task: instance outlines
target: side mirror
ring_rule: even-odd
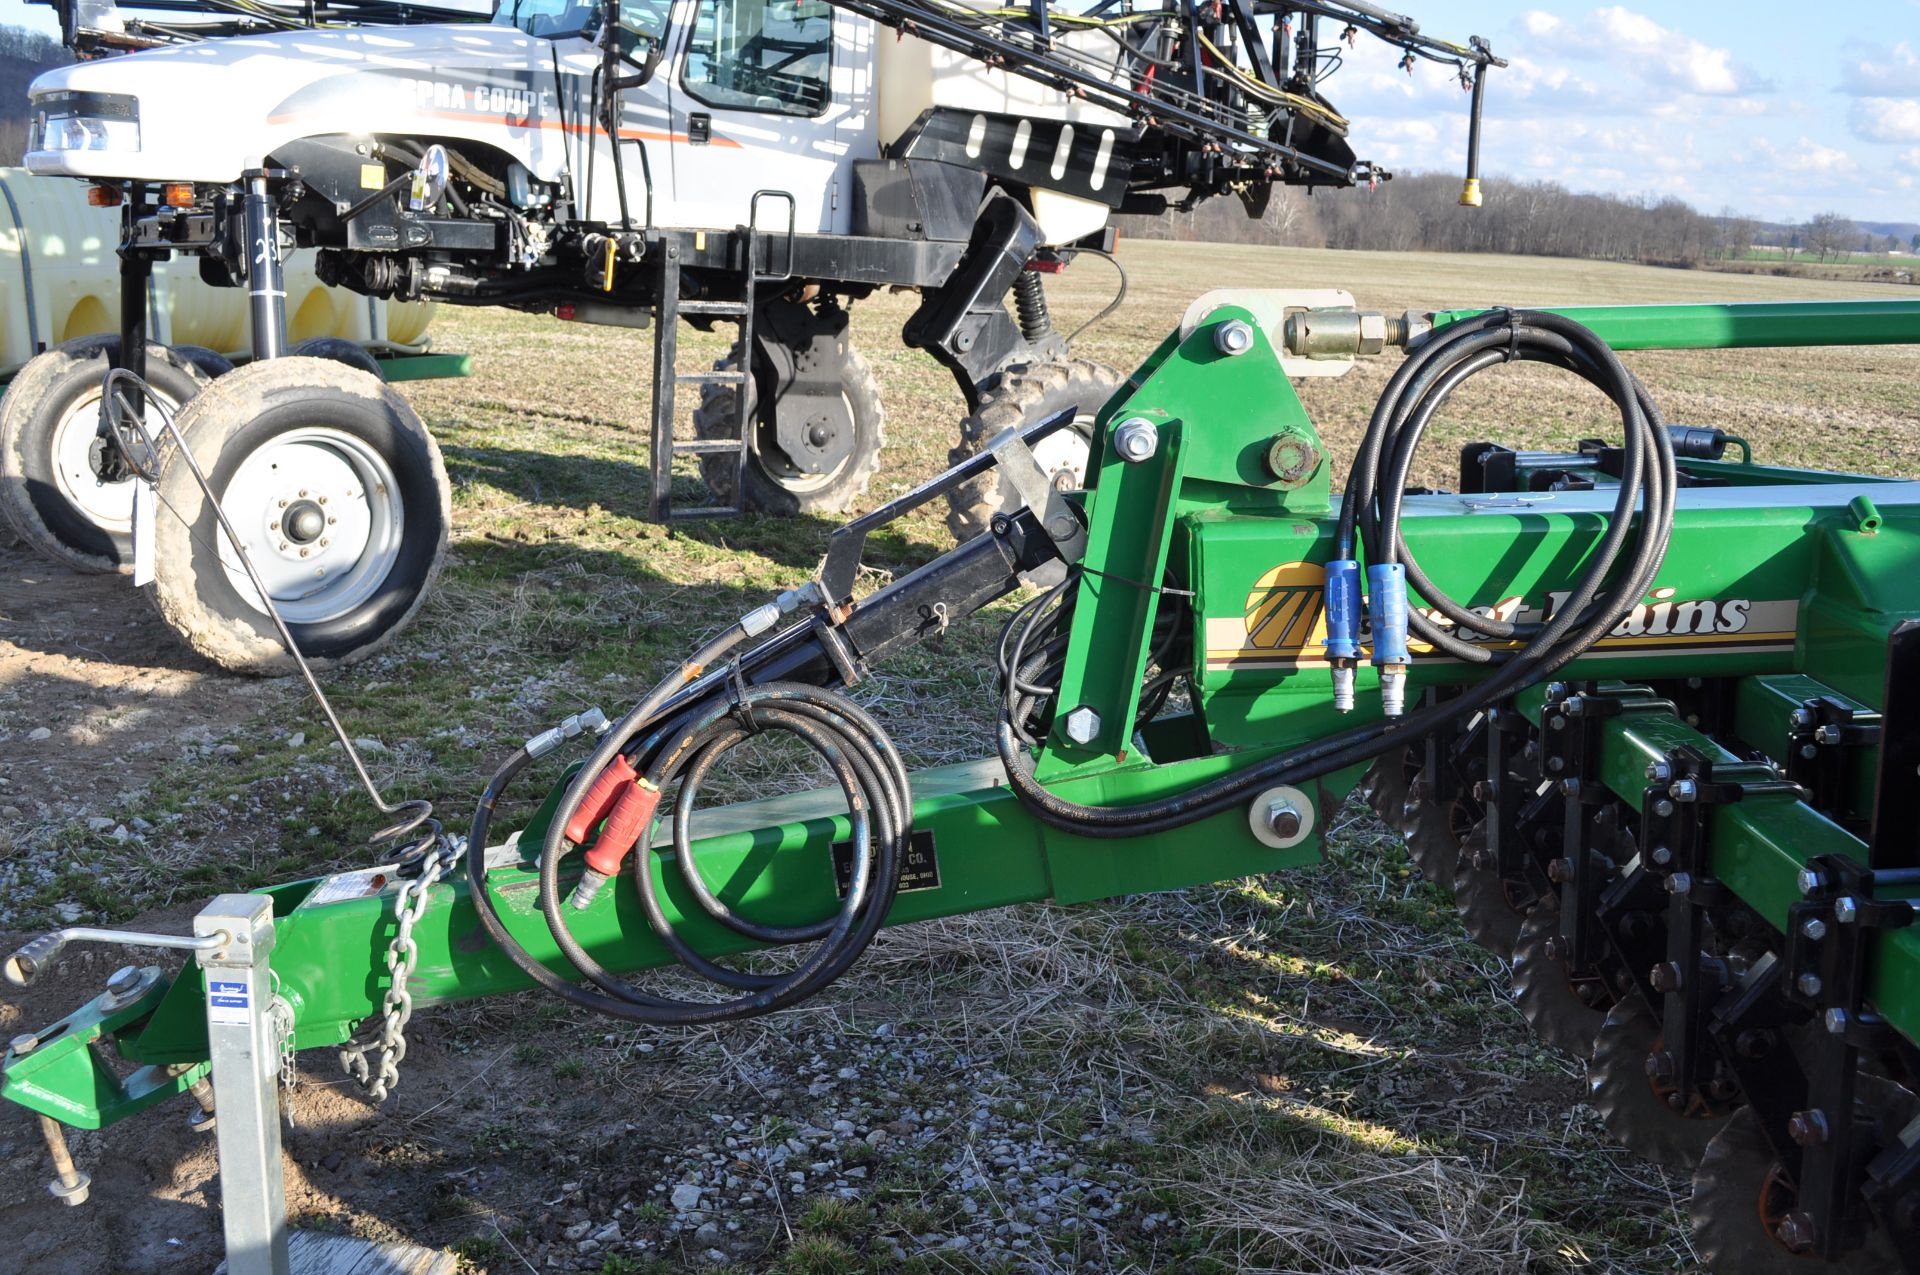
[[[450,176],[449,160],[444,147],[436,143],[428,147],[413,172],[408,199],[409,210],[416,212],[437,207],[444,197]]]

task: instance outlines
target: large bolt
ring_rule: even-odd
[[[1670,817],[1674,812],[1675,807],[1671,801],[1665,799],[1657,800],[1654,806],[1654,813],[1661,818]]]
[[[1691,802],[1697,799],[1698,793],[1698,787],[1695,780],[1688,778],[1683,778],[1673,782],[1669,788],[1669,795],[1675,800],[1681,802]]]
[[[1662,962],[1653,966],[1649,974],[1649,982],[1655,991],[1666,993],[1679,990],[1682,982],[1682,971],[1674,962]]]
[[[1794,1211],[1786,1216],[1778,1225],[1775,1234],[1780,1243],[1791,1252],[1798,1253],[1805,1252],[1813,1246],[1815,1235],[1811,1217],[1803,1211]]]
[[[1833,1007],[1826,1010],[1823,1016],[1823,1024],[1829,1035],[1843,1035],[1848,1027],[1850,1020],[1849,1016],[1843,1008]]]
[[[1664,866],[1672,862],[1673,856],[1671,849],[1664,845],[1656,845],[1651,849],[1649,857],[1654,864]]]
[[[1645,776],[1650,782],[1659,783],[1665,783],[1671,780],[1672,773],[1671,766],[1666,762],[1659,759],[1648,764],[1645,771]]]
[[[1788,1133],[1793,1142],[1803,1147],[1826,1142],[1829,1135],[1828,1122],[1823,1110],[1814,1109],[1797,1112],[1791,1116],[1788,1126]]]
[[[1266,820],[1268,830],[1277,838],[1288,839],[1296,837],[1303,827],[1303,814],[1289,801],[1282,799],[1269,803]]]
[[[1675,1061],[1671,1053],[1666,1051],[1656,1051],[1648,1055],[1645,1062],[1645,1073],[1650,1080],[1661,1081],[1670,1079],[1675,1074]]]
[[[1050,536],[1057,541],[1065,541],[1071,539],[1079,527],[1078,521],[1068,514],[1063,513],[1056,516],[1047,523],[1047,529]]]
[[[1795,985],[1803,996],[1814,997],[1819,995],[1823,986],[1821,978],[1816,973],[1808,972],[1800,975]]]
[[[1816,941],[1823,939],[1828,931],[1825,922],[1816,917],[1807,919],[1800,927],[1800,932],[1805,939]]]
[[[63,1127],[51,1117],[41,1114],[39,1119],[43,1135],[47,1143],[56,1176],[48,1185],[49,1192],[68,1206],[77,1206],[87,1201],[90,1185],[90,1177],[76,1168],[66,1142]]]
[[[1835,900],[1834,905],[1834,913],[1836,921],[1841,924],[1853,924],[1858,918],[1858,906],[1856,900],[1851,897],[1844,896]]]
[[[1101,726],[1101,718],[1091,707],[1081,706],[1071,711],[1066,718],[1066,732],[1069,740],[1077,744],[1085,745],[1090,743],[1098,736]]]
[[[1150,459],[1158,449],[1158,432],[1155,423],[1143,417],[1132,417],[1121,423],[1116,429],[1113,435],[1114,446],[1122,458],[1131,463],[1139,463]]]
[[[106,981],[106,989],[109,994],[117,998],[126,997],[137,990],[141,982],[140,972],[134,966],[126,965],[116,970]]]
[[[1800,871],[1797,876],[1797,882],[1799,890],[1803,897],[1809,897],[1818,892],[1824,887],[1825,882],[1823,873],[1816,869],[1806,868]]]
[[[16,1057],[22,1057],[34,1051],[39,1045],[38,1036],[32,1033],[24,1033],[13,1037],[9,1044],[9,1052]]]
[[[1809,709],[1801,708],[1794,710],[1790,715],[1790,729],[1806,729],[1814,724],[1814,715]]]
[[[1676,895],[1686,895],[1690,893],[1694,884],[1690,874],[1683,872],[1676,872],[1667,877],[1666,888],[1669,893]]]
[[[1216,328],[1214,334],[1214,344],[1217,351],[1223,355],[1236,356],[1245,353],[1253,347],[1254,335],[1252,327],[1242,320],[1230,320]]]

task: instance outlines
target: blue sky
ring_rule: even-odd
[[[1479,33],[1514,64],[1489,82],[1484,165],[1487,173],[1556,180],[1576,189],[1678,196],[1711,213],[1729,206],[1770,220],[1800,219],[1829,207],[1863,220],[1920,222],[1920,0],[1877,0],[1835,7],[1825,21],[1809,22],[1809,5],[1767,0],[1608,5],[1468,0],[1398,0],[1389,7],[1414,14],[1428,33],[1454,39]],[[1353,119],[1356,151],[1395,170],[1459,169],[1464,160],[1465,94],[1442,68],[1422,62],[1409,78],[1385,47],[1364,39],[1325,89],[1336,106]],[[17,0],[0,0],[0,22],[55,30],[51,9]]]

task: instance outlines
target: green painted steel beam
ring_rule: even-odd
[[[384,378],[391,383],[407,382],[430,379],[449,379],[470,377],[472,373],[472,357],[466,354],[399,354],[378,356]]]
[[[1528,307],[1567,317],[1592,329],[1616,351],[1906,344],[1920,344],[1920,301],[1859,301],[1759,302],[1711,304]],[[1482,308],[1438,311],[1432,315],[1435,330],[1490,312]]]

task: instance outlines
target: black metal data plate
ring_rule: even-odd
[[[900,877],[899,893],[937,889],[940,883],[934,836],[930,830],[918,829],[911,834]],[[832,852],[837,892],[843,899],[850,889],[853,867],[853,849],[851,840],[833,843]]]

